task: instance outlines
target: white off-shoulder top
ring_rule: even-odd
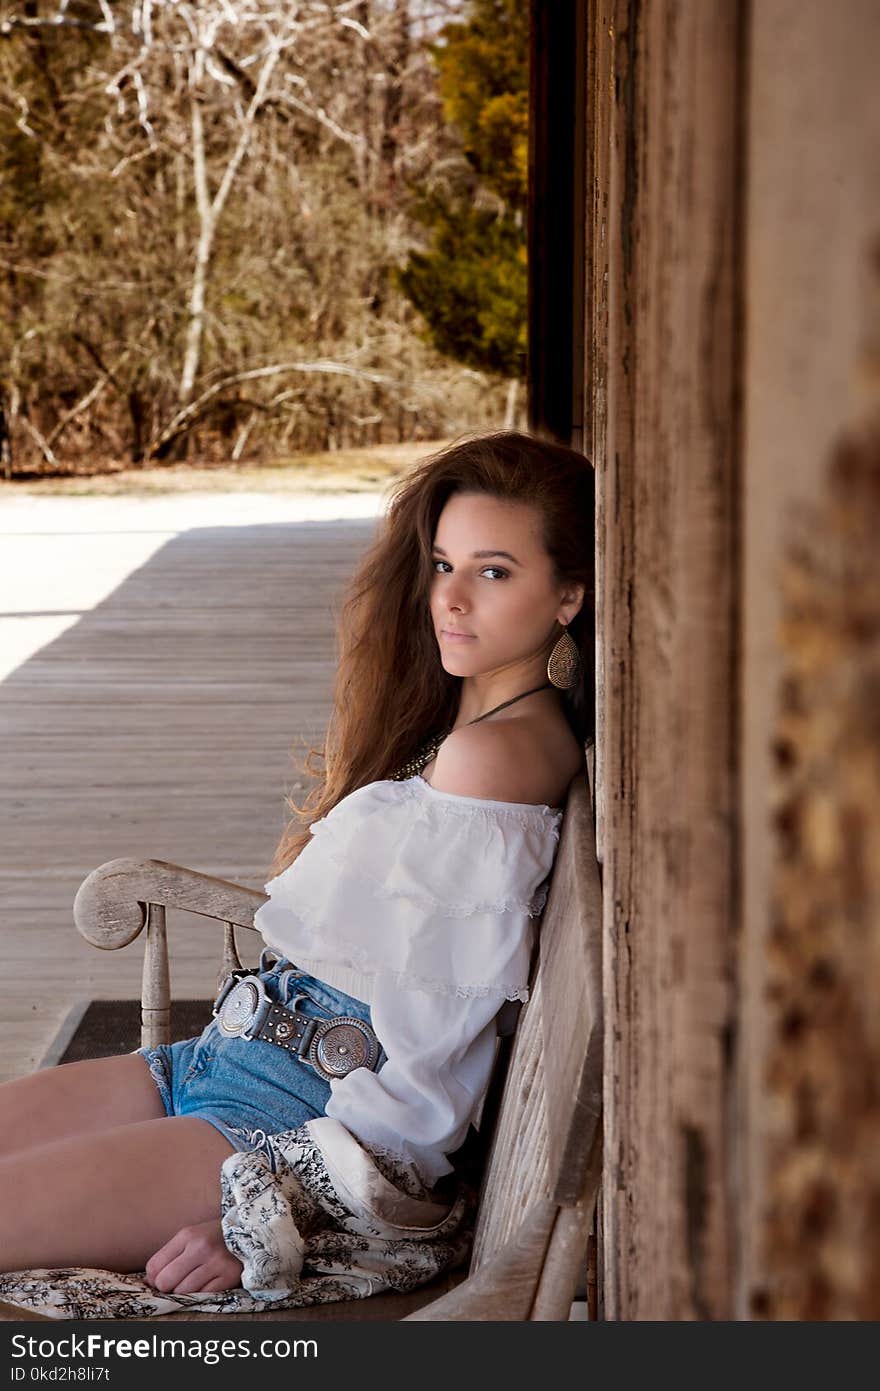
[[[481,1106],[495,1058],[496,1016],[504,1000],[527,1000],[534,925],[544,906],[563,813],[550,806],[472,798],[435,789],[418,775],[405,780],[379,780],[356,789],[311,826],[312,839],[289,867],[264,886],[270,897],[253,919],[266,944],[314,976],[370,1004],[372,1024],[388,1058],[376,1073],[362,1067],[332,1082],[326,1110],[372,1150],[415,1166],[429,1187],[453,1169],[446,1156],[458,1149]]]

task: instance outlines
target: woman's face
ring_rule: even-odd
[[[480,492],[460,492],[449,497],[439,518],[434,539],[430,604],[442,664],[448,673],[464,677],[521,665],[546,652],[559,633],[554,620],[568,622],[577,613],[583,598],[583,586],[553,586],[551,559],[542,542],[540,512],[530,504],[505,501]]]

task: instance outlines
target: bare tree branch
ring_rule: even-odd
[[[224,378],[207,389],[195,400],[177,411],[152,443],[150,452],[155,453],[190,426],[193,421],[213,399],[230,388],[243,382],[267,378],[290,372],[334,374],[352,377],[378,384],[389,386],[393,384],[391,379],[382,374],[369,372],[341,363],[326,361],[277,364],[243,371]]]
[[[21,414],[17,417],[21,425],[33,439],[49,466],[55,470],[60,468],[59,462],[48,443],[37,427],[33,425],[26,415]]]
[[[6,357],[11,429],[26,453],[55,458],[59,439],[86,455],[92,440],[142,459],[192,432],[207,450],[270,447],[403,436],[416,412],[422,433],[481,421],[493,397],[501,416],[503,389],[483,376],[443,362],[420,336],[419,320],[403,301],[391,269],[425,239],[407,204],[408,189],[451,168],[456,141],[446,136],[427,45],[465,0],[91,0],[1,0],[0,35],[20,39],[1,78],[0,137],[13,143],[9,190],[23,213],[0,228],[0,354]]]

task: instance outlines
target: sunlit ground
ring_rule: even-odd
[[[0,681],[72,626],[174,537],[192,528],[252,525],[374,516],[379,517],[384,509],[384,493],[367,491],[333,495],[210,494],[186,493],[155,497],[118,496],[109,498],[24,496],[0,499]]]
[[[23,493],[52,497],[89,496],[95,497],[146,496],[195,492],[204,493],[278,493],[305,492],[309,493],[372,492],[387,486],[422,458],[441,447],[444,441],[425,441],[293,456],[264,462],[204,466],[179,464],[148,468],[123,468],[93,476],[29,479],[8,483],[0,480],[0,503]]]
[[[0,485],[0,681],[103,600],[169,540],[187,529],[381,516],[393,481],[438,444],[430,443],[300,457],[291,462],[270,465],[196,469],[180,466],[147,470],[128,470],[95,478],[49,479]]]

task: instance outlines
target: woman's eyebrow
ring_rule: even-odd
[[[507,559],[519,566],[523,566],[511,553],[501,550],[480,550],[472,553],[472,558],[487,558],[502,557]],[[432,549],[437,553],[444,556],[447,554],[441,547],[434,545]]]

